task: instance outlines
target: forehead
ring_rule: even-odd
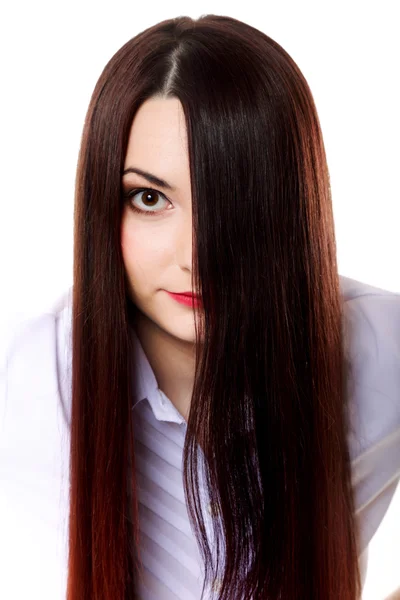
[[[187,137],[185,120],[181,102],[176,98],[152,98],[145,101],[138,110],[133,120],[130,132],[124,168],[133,166],[152,172],[169,181],[178,178],[180,179],[189,168],[187,148]]]

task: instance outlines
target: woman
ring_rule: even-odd
[[[66,567],[59,577],[60,598],[101,600],[194,598],[294,600],[355,600],[361,593],[360,564],[393,496],[400,474],[400,295],[338,275],[329,175],[317,112],[308,85],[293,60],[275,41],[251,26],[228,17],[209,15],[194,20],[185,16],[161,22],[131,39],[111,58],[95,86],[85,121],[76,179],[73,288],[61,306],[31,323],[9,352],[1,453],[2,467],[18,454],[18,473],[22,472],[21,446],[30,454],[29,482],[46,467],[58,485],[49,485],[48,530],[60,528]],[[12,519],[12,476],[4,483],[8,520]],[[21,439],[21,417],[30,425],[30,443]],[[36,583],[43,599],[43,580]]]

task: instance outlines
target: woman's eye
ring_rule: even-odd
[[[148,215],[155,215],[161,213],[164,207],[160,201],[160,197],[165,203],[169,202],[160,191],[150,188],[136,188],[124,193],[124,198],[129,201],[130,207],[137,213]]]

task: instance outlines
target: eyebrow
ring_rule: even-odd
[[[162,187],[171,191],[175,191],[175,188],[164,180],[152,174],[137,168],[133,167],[129,167],[123,171],[123,175],[130,173],[135,173],[141,176],[146,179],[150,182],[160,187]]]

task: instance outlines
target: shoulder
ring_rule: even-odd
[[[32,390],[37,388],[38,383],[42,389],[48,386],[52,387],[54,383],[52,376],[55,372],[54,368],[55,314],[42,313],[23,321],[16,327],[6,350],[4,369],[8,385],[12,384],[13,389],[30,387]]]
[[[33,415],[41,411],[43,398],[58,395],[65,382],[63,375],[66,365],[66,336],[69,330],[69,321],[71,302],[71,287],[49,309],[21,322],[16,326],[7,343],[0,371],[0,431],[17,416]]]
[[[387,333],[389,334],[388,342],[393,350],[397,351],[397,356],[400,349],[399,341],[400,327],[400,293],[387,290],[340,275],[340,286],[346,327],[350,330],[351,341],[357,344],[359,335],[366,336],[372,336],[382,341]]]
[[[7,563],[12,568],[3,572],[0,582],[0,597],[10,597],[11,586],[19,590],[14,597],[23,597],[24,580],[16,580],[13,576],[16,566],[21,563],[26,566],[31,589],[35,598],[44,597],[61,598],[65,590],[65,579],[62,567],[65,563],[68,544],[69,436],[61,392],[63,356],[65,352],[65,317],[68,311],[68,295],[60,303],[15,326],[7,344],[1,372],[0,407],[0,556],[7,556]],[[42,593],[45,585],[47,593]]]
[[[383,519],[395,494],[400,478],[400,294],[341,276],[341,287],[343,302],[343,327],[346,361],[349,427],[348,437],[356,515],[360,534],[359,541],[361,550],[365,550]]]
[[[350,417],[357,440],[353,440],[352,449],[354,455],[359,454],[400,428],[400,294],[369,285],[349,278],[341,277],[341,285],[343,301],[343,328],[346,362]]]

